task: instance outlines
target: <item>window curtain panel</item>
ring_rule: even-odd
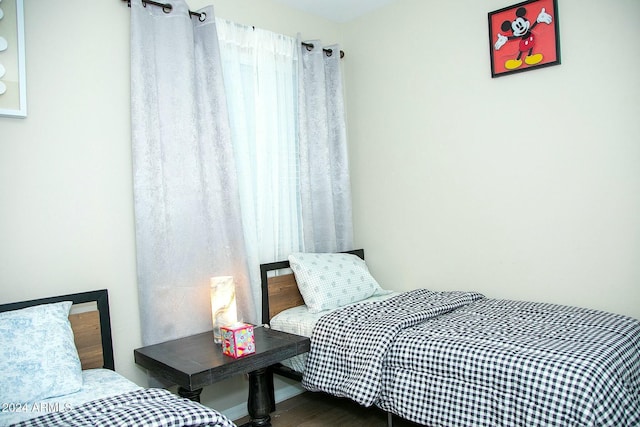
[[[227,93],[234,95],[227,98],[230,114],[233,144],[236,155],[242,214],[254,298],[259,301],[261,296],[259,264],[287,258],[288,254],[303,250],[301,215],[299,189],[297,124],[298,84],[298,60],[299,52],[297,39],[287,36],[217,18],[217,26]]]
[[[330,55],[324,52],[320,40],[308,41],[315,47],[311,49],[300,43],[299,130],[300,179],[301,193],[301,208],[305,250],[309,252],[331,252],[353,249],[353,230],[350,182],[346,136],[345,113],[339,46],[328,46],[333,51]]]
[[[211,276],[231,275],[235,278],[239,315],[247,321],[256,321],[254,300],[250,290],[235,165],[213,8],[209,7],[199,10],[207,15],[203,23],[196,17],[190,18],[187,4],[181,0],[173,0],[171,13],[165,13],[161,7],[144,6],[140,0],[131,0],[131,95],[133,170],[138,281],[143,345],[147,345],[208,330],[212,327],[209,287]]]

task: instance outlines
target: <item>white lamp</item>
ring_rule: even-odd
[[[232,276],[219,276],[217,277],[212,277],[210,283],[210,293],[212,312],[212,317],[214,340],[217,344],[222,342],[220,330],[220,326],[227,326],[237,322],[237,311],[235,295],[235,284]]]

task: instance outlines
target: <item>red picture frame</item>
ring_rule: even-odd
[[[554,65],[561,64],[560,51],[558,9],[556,0],[529,0],[488,13],[491,71],[492,78]]]

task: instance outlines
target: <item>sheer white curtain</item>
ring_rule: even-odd
[[[241,200],[242,216],[247,247],[247,256],[256,301],[261,297],[259,263],[285,259],[289,253],[303,250],[299,186],[299,174],[297,142],[297,124],[298,44],[295,38],[235,23],[217,18],[217,25],[227,92],[231,121],[233,145],[236,154]]]
[[[255,305],[249,283],[234,157],[222,76],[215,21],[212,7],[205,8],[206,20],[190,18],[187,5],[181,0],[172,0],[173,10],[167,14],[160,7],[144,6],[140,0],[131,0],[131,102],[137,261],[143,344],[150,344],[211,329],[209,286],[210,276],[233,275],[237,284],[239,311],[246,320],[254,322]]]
[[[312,252],[330,252],[353,249],[353,233],[351,195],[346,135],[345,112],[339,49],[337,45],[328,47],[333,54],[324,53],[320,40],[309,41],[313,48],[300,44],[299,128],[300,174],[302,217],[305,250]]]

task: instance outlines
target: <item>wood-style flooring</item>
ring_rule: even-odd
[[[320,427],[324,426],[337,427],[345,426],[354,427],[387,427],[387,414],[375,407],[365,408],[347,399],[336,398],[320,393],[305,392],[292,398],[277,404],[276,411],[271,414],[271,422],[273,427]],[[418,425],[393,417],[393,427],[414,427]],[[250,421],[248,417],[234,421],[238,426]]]

